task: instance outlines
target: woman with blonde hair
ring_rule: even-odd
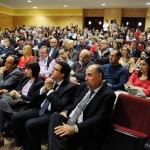
[[[135,62],[134,58],[132,58],[130,54],[131,54],[130,47],[129,45],[123,45],[121,49],[122,55],[122,56],[119,61],[119,63],[123,66],[128,70],[129,70],[129,73],[132,73],[134,69]]]
[[[26,69],[26,64],[31,61],[36,60],[36,57],[34,56],[32,56],[32,49],[30,45],[25,45],[23,48],[23,55],[24,56],[20,57],[19,61],[18,66],[22,72],[23,71]]]

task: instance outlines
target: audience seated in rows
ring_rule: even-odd
[[[0,98],[0,130],[3,131],[4,127],[7,117],[9,114],[13,114],[19,111],[29,104],[31,102],[34,95],[43,85],[43,81],[40,77],[39,79],[39,74],[40,68],[38,62],[34,61],[33,61],[26,64],[27,69],[26,70],[26,76],[24,76],[17,87],[16,89],[14,86],[13,91],[11,88],[11,91],[4,89],[0,90],[1,97]]]
[[[48,132],[49,116],[54,112],[60,112],[67,106],[74,101],[73,100],[73,99],[76,87],[67,80],[69,76],[71,68],[70,67],[67,63],[62,61],[58,61],[54,67],[52,72],[51,77],[46,79],[45,84],[39,91],[38,97],[33,102],[29,107],[29,108],[23,111],[21,111],[17,113],[12,116],[13,127],[14,129],[16,142],[16,146],[22,146],[27,150],[41,150],[41,135],[45,133],[46,137]]]
[[[115,95],[112,89],[106,85],[103,81],[103,72],[99,65],[94,64],[89,66],[86,70],[86,78],[85,76],[86,84],[82,82],[77,91],[73,101],[74,103],[63,109],[62,113],[54,113],[50,116],[48,129],[49,129],[48,136],[49,134],[48,145],[48,150],[57,150],[62,148],[72,150],[78,149],[79,147],[85,150],[101,150],[103,141],[105,136],[105,134],[109,125],[114,102],[115,98]],[[84,107],[84,109],[81,108]]]

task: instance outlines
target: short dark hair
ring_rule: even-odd
[[[46,53],[49,54],[49,50],[47,46],[43,46],[39,49],[46,49]]]
[[[64,79],[68,79],[68,78],[70,74],[71,69],[68,63],[67,63],[63,61],[62,61],[55,62],[61,66],[62,67],[60,71],[60,73],[62,73],[63,74],[64,72]]]
[[[18,65],[19,61],[19,57],[18,56],[13,54],[14,55],[9,55],[8,58],[10,56],[14,58],[14,64]]]
[[[117,51],[117,54],[115,54],[119,57],[123,56],[122,55],[121,51],[117,49],[115,49],[111,51]]]
[[[102,79],[104,79],[104,73],[100,65],[96,64],[92,64],[96,67],[95,68],[96,73],[102,73]]]
[[[65,47],[60,47],[58,51],[62,49],[66,52],[69,50]]]
[[[32,70],[32,76],[36,78],[39,76],[40,68],[39,63],[36,61],[31,61],[26,64],[26,68],[28,68]]]

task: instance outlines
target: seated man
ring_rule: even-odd
[[[109,53],[110,55],[109,48],[108,49],[109,45],[107,41],[108,40],[103,40],[102,39],[100,48],[94,51],[93,52],[91,56],[91,61],[94,63],[103,65],[109,63]]]
[[[49,125],[49,138],[48,142],[49,150],[61,150],[63,149],[74,150],[81,145],[84,150],[100,150],[102,142],[104,138],[104,135],[109,124],[115,98],[116,97],[112,89],[107,86],[103,81],[103,72],[99,65],[94,64],[89,66],[86,70],[86,78],[85,76],[86,84],[82,82],[78,89],[74,98],[74,103],[65,108],[61,113],[55,113],[50,116]]]
[[[78,61],[79,59],[79,50],[78,52],[75,48],[74,50],[74,41],[72,40],[68,40],[67,44],[67,48],[69,53],[68,54],[70,60],[73,61]]]
[[[74,95],[76,87],[73,84],[69,83],[67,79],[68,79],[70,72],[71,69],[67,63],[62,61],[58,61],[54,67],[52,72],[51,77],[46,79],[45,84],[40,90],[39,94],[35,100],[35,101],[31,102],[30,105],[29,109],[23,111],[15,114],[12,117],[12,121],[15,134],[16,144],[18,146],[22,146],[27,150],[41,150],[41,136],[44,130],[46,131],[46,135],[47,135],[48,125],[48,119],[51,114],[52,113],[56,111],[56,112],[60,112],[61,111],[68,105],[72,102]]]
[[[38,53],[39,55],[39,59],[40,71],[40,75],[45,76],[49,76],[50,74],[49,70],[49,66],[52,60],[53,59],[49,57],[48,54],[48,50],[47,46],[42,46],[39,51]]]
[[[58,51],[59,57],[55,59],[52,60],[49,66],[48,70],[51,75],[51,73],[54,67],[58,60],[59,61],[60,60],[65,62],[69,64],[70,68],[73,64],[73,61],[70,60],[68,56],[68,49],[63,47],[60,47]]]
[[[92,62],[90,60],[90,52],[87,50],[85,49],[81,51],[79,57],[79,61],[74,62],[74,63],[71,68],[72,68],[70,75],[71,75],[70,80],[72,82],[76,82],[80,83],[85,81],[85,72],[87,68],[91,63],[92,65]]]
[[[1,62],[0,66],[1,65],[5,64],[6,59],[9,55],[13,54],[14,50],[14,47],[12,46],[9,38],[5,38],[4,40],[4,44],[6,45],[1,45],[0,48],[0,53],[2,60],[0,60],[1,61],[0,64]]]
[[[102,68],[104,72],[104,77],[107,82],[108,82],[107,85],[111,87],[114,91],[119,90],[124,90],[124,85],[128,79],[128,71],[124,67],[119,64],[119,60],[121,56],[121,52],[117,50],[113,50],[113,52],[112,50],[109,56],[109,64],[106,64],[102,66]]]
[[[17,67],[19,60],[18,56],[14,55],[11,55],[7,57],[5,65],[6,66],[0,67],[0,92],[4,92],[6,90],[4,89],[10,90],[15,89],[20,81],[21,77],[22,77],[20,72],[19,69],[18,67],[17,69]]]

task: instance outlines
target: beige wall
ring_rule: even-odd
[[[82,16],[14,16],[14,28],[17,25],[22,26],[24,24],[27,26],[34,25],[38,27],[39,26],[58,26],[65,27],[66,25],[70,25],[72,22],[73,24],[74,25],[78,24],[81,29],[83,26],[82,27],[83,23],[82,25],[83,19],[82,21]]]
[[[110,24],[112,22],[110,21],[115,19],[120,26],[121,23],[122,9],[120,8],[106,8],[104,12],[104,20],[108,19],[107,20],[109,21]]]
[[[86,9],[82,11],[84,12],[83,13],[85,17],[103,17],[104,15],[104,9]]]
[[[126,9],[116,8],[96,9],[76,9],[70,10],[72,9],[60,10],[13,10],[0,6],[0,26],[3,30],[7,27],[11,28],[12,29],[17,25],[21,26],[24,24],[27,26],[33,25],[40,26],[59,26],[63,27],[72,23],[74,24],[72,25],[78,24],[80,28],[82,28],[84,23],[84,17],[104,17],[104,21],[107,18],[109,22],[115,18],[117,22],[120,26],[122,16],[123,17],[146,17],[146,19],[145,30],[150,24],[150,8],[140,9]]]
[[[3,32],[5,29],[6,28],[11,28],[9,29],[13,30],[13,16],[4,14],[2,13],[0,13],[0,27]]]

